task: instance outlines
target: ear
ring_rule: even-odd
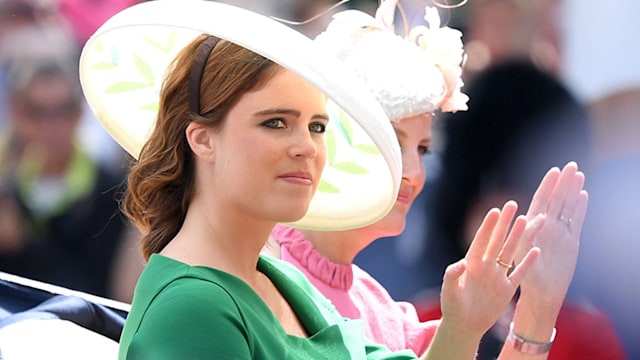
[[[202,125],[195,122],[191,122],[185,131],[187,141],[191,149],[196,156],[206,161],[213,161],[215,151],[214,140],[212,136],[213,132],[212,130]]]

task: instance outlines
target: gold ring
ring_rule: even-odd
[[[572,223],[573,219],[564,215],[565,214],[560,214],[559,220],[569,225]]]
[[[507,263],[503,261],[499,258],[496,258],[496,260],[497,264],[506,268],[509,270],[513,267],[513,265],[509,263]]]

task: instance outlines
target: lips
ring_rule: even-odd
[[[406,190],[403,190],[401,189],[398,194],[397,199],[398,202],[408,204],[411,200],[411,192]]]
[[[310,173],[303,171],[297,171],[293,172],[289,172],[281,175],[278,177],[290,183],[302,185],[313,185],[313,178]]]

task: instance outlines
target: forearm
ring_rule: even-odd
[[[562,303],[552,303],[531,297],[521,296],[517,304],[513,319],[513,333],[529,342],[541,344],[548,343],[552,337],[555,325]],[[501,360],[526,359],[537,360],[547,359],[548,352],[537,354],[530,354],[517,349],[509,338],[507,338],[498,359]]]
[[[425,360],[454,359],[475,359],[480,340],[483,334],[475,334],[469,331],[462,326],[456,326],[449,323],[443,319],[438,328],[430,345],[420,359]]]

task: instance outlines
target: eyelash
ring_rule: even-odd
[[[429,147],[427,146],[419,146],[418,148],[418,152],[423,156],[432,154],[431,153],[431,151]]]
[[[423,157],[432,153],[429,147],[428,146],[424,146],[420,145],[422,146],[418,146],[417,150],[420,155],[421,156]],[[401,151],[404,151],[405,149],[405,148],[401,146]]]
[[[265,121],[261,123],[261,127],[262,126],[273,129],[278,129],[285,128],[286,126],[284,119],[280,118],[276,118],[274,119],[270,119]]]
[[[286,128],[286,121],[281,118],[274,118],[276,119],[271,119],[264,121],[261,125],[268,128],[275,129],[281,129]],[[319,122],[314,122],[309,125],[309,130],[312,132],[321,134],[326,132],[326,124]],[[315,130],[311,129],[315,127],[320,127]]]
[[[316,131],[312,131],[316,133],[322,134],[326,132],[326,124],[319,122],[315,122],[309,125],[311,131],[311,126],[312,127],[317,126],[320,128]]]

